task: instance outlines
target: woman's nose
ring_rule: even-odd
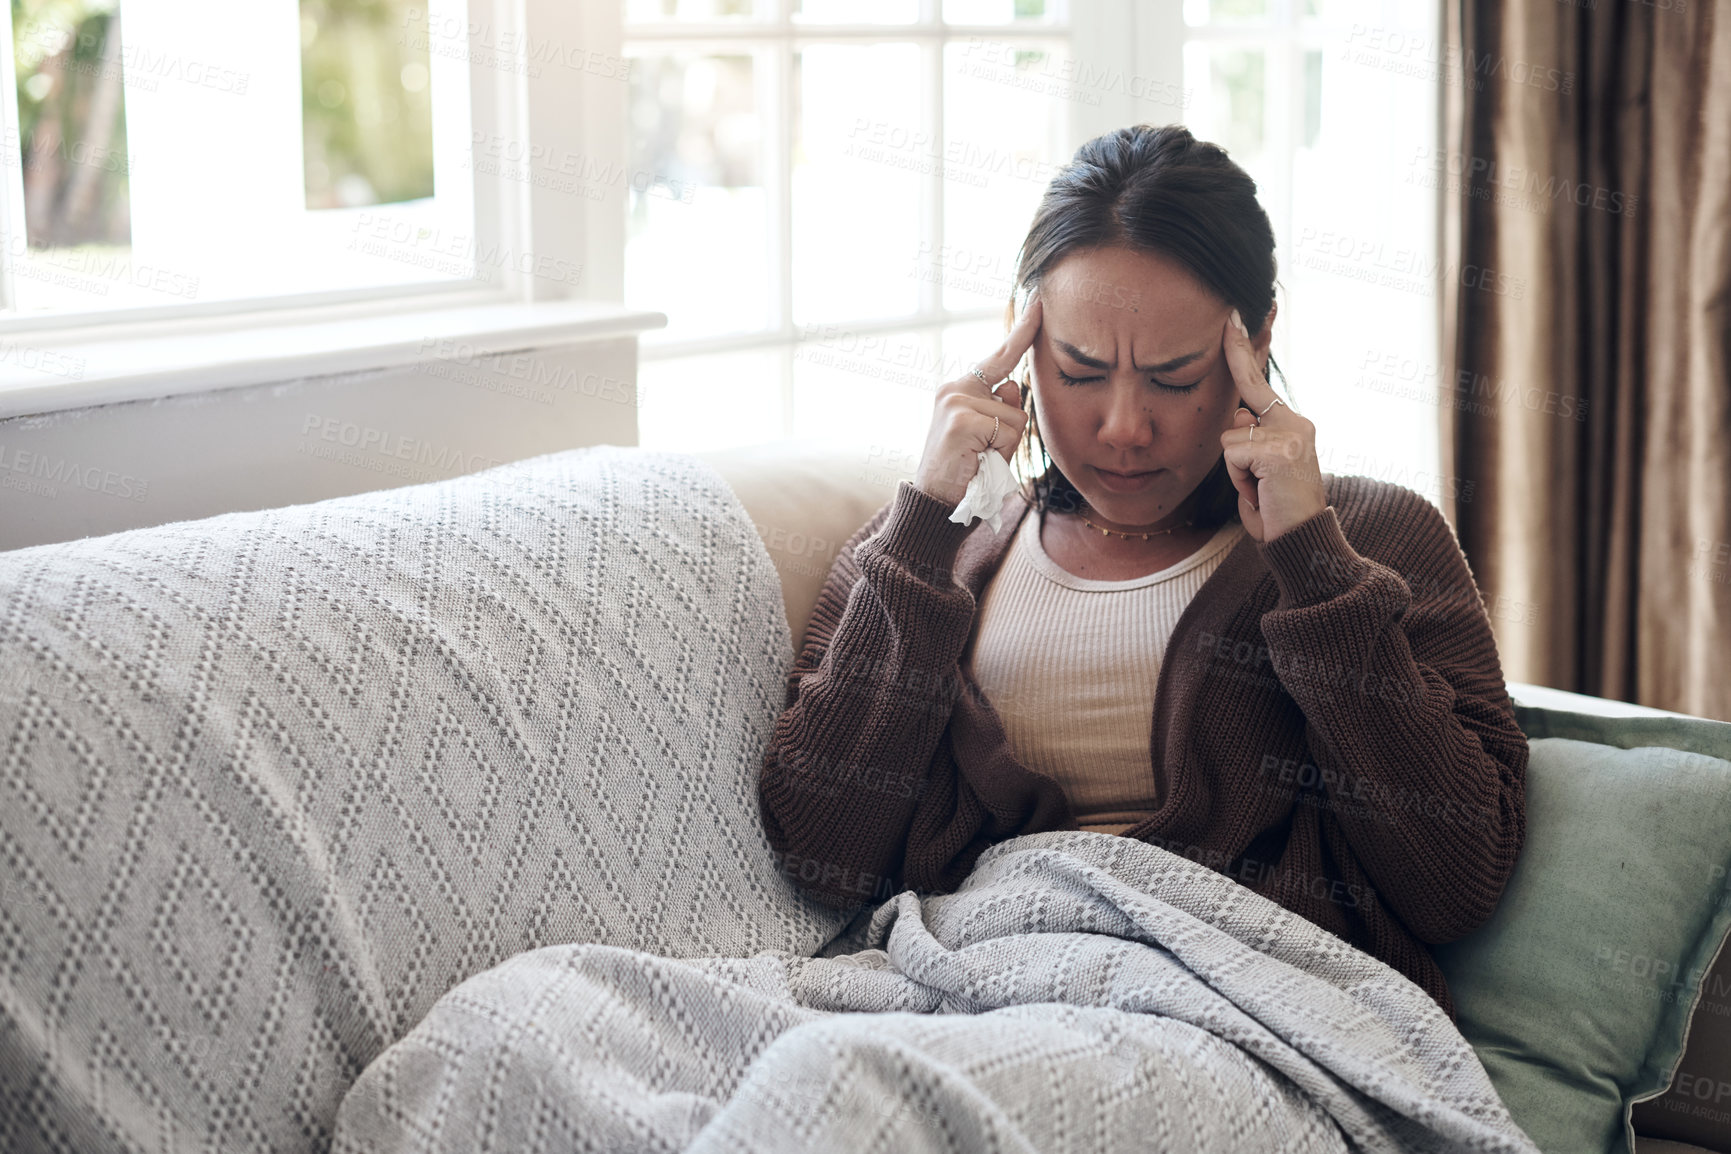
[[[1100,440],[1116,448],[1131,448],[1145,446],[1153,442],[1153,429],[1150,409],[1138,381],[1125,385],[1117,385],[1110,391],[1107,411],[1100,430]]]

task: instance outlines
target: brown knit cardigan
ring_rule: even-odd
[[[1527,741],[1515,721],[1486,611],[1454,532],[1434,505],[1409,489],[1359,476],[1324,476],[1329,507],[1266,544],[1243,536],[1180,615],[1164,653],[1151,722],[1155,815],[1123,832],[1212,867],[1402,971],[1454,1017],[1448,986],[1426,947],[1462,937],[1492,915],[1524,842]],[[1015,760],[997,712],[960,664],[981,596],[1031,505],[1018,494],[1007,499],[1003,532],[949,521],[950,506],[903,480],[894,498],[841,548],[820,593],[760,775],[760,807],[782,871],[815,898],[844,910],[906,889],[953,892],[987,846],[1017,834],[1077,827],[1059,783]]]

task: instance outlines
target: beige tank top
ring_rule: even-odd
[[[1040,512],[1029,510],[982,596],[962,662],[1003,722],[1012,751],[1021,763],[1058,780],[1082,829],[1118,834],[1153,813],[1152,722],[1158,676],[1166,645],[1181,612],[1245,532],[1240,521],[1228,521],[1199,551],[1161,571],[1129,580],[1095,580],[1069,574],[1047,555],[1039,539]]]

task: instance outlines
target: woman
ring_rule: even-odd
[[[1273,235],[1250,178],[1219,150],[1180,127],[1132,126],[1089,141],[1048,187],[1021,252],[1017,282],[1030,296],[1000,349],[940,391],[918,474],[839,552],[816,607],[759,780],[767,831],[790,876],[815,898],[846,909],[904,888],[953,891],[988,845],[1022,833],[1075,828],[1141,839],[1211,866],[1402,971],[1454,1015],[1448,988],[1427,947],[1463,936],[1492,914],[1523,844],[1527,741],[1515,722],[1484,605],[1450,526],[1424,497],[1393,484],[1320,472],[1312,423],[1277,396],[1264,375],[1275,314]],[[1010,459],[1020,446],[1027,483],[1005,501],[1002,531],[950,519],[986,449]],[[1003,379],[1031,349],[1033,374],[1021,384]]]

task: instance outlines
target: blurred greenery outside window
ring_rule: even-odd
[[[128,43],[122,18],[128,6],[120,0],[10,0],[16,82],[16,128],[4,143],[6,156],[19,168],[25,241],[7,237],[16,294],[7,309],[103,308],[195,298],[196,291],[163,294],[165,276],[150,284],[139,272],[169,273],[173,284],[196,290],[200,270],[193,255],[178,269],[132,270],[138,169],[128,139],[128,98],[152,98],[171,85],[216,101],[245,99],[252,72],[209,53]],[[426,0],[280,0],[298,10],[302,202],[304,212],[426,202],[435,195],[430,50]],[[342,288],[365,279],[368,271],[351,266],[332,270],[320,284],[316,268],[299,288]],[[172,27],[174,10],[157,0],[132,7],[136,17]],[[413,277],[399,260],[389,267],[384,283]],[[271,278],[259,277],[245,291],[271,293]],[[277,189],[260,189],[262,197],[278,207]],[[234,225],[231,221],[212,221],[212,230]],[[144,279],[146,291],[132,291]]]
[[[32,248],[79,246],[123,248],[130,243],[127,140],[120,57],[120,14],[116,0],[11,0],[17,80],[18,140],[5,142],[20,155],[28,245]]]
[[[303,126],[306,205],[314,209],[398,202],[434,196],[428,21],[424,0],[300,0]]]

